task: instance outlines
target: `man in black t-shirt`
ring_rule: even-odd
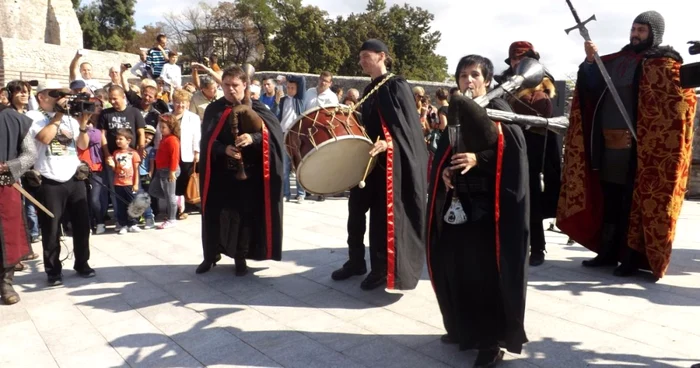
[[[107,142],[107,147],[103,146],[103,151],[108,161],[110,160],[113,152],[117,149],[116,140],[117,131],[120,129],[129,129],[137,139],[131,142],[131,147],[137,149],[143,158],[145,155],[145,137],[144,133],[145,123],[144,119],[139,110],[126,104],[126,98],[123,87],[117,85],[110,87],[109,94],[109,100],[113,107],[102,111],[98,120],[98,129],[102,130]]]

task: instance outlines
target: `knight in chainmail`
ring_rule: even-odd
[[[11,108],[0,106],[0,161],[0,295],[3,303],[10,305],[20,302],[19,294],[12,288],[15,266],[31,253],[31,245],[30,235],[26,220],[21,194],[13,185],[18,183],[22,175],[31,168],[35,161],[37,156],[33,137],[28,133],[32,123],[30,119]]]
[[[650,270],[658,279],[664,275],[669,265],[674,234],[686,187],[692,139],[692,125],[696,107],[696,97],[692,90],[680,88],[679,69],[683,59],[672,47],[661,46],[665,29],[664,18],[657,11],[647,11],[637,16],[632,23],[629,43],[621,51],[601,58],[624,107],[620,110],[595,61],[597,47],[590,41],[585,44],[586,59],[580,66],[568,133],[565,143],[567,148],[558,211],[557,225],[574,240],[598,254],[596,258],[582,262],[585,267],[618,266],[613,273],[617,276],[631,276],[641,268]],[[631,125],[623,118],[622,110],[630,117]]]

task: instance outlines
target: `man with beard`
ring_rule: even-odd
[[[344,280],[350,277],[366,273],[364,236],[366,224],[365,212],[370,211],[369,230],[371,271],[361,284],[362,290],[371,290],[384,285],[387,289],[408,290],[415,288],[422,272],[424,261],[425,206],[428,155],[411,90],[405,79],[388,73],[392,63],[387,46],[379,40],[371,39],[363,43],[359,57],[364,73],[370,75],[372,81],[364,90],[365,101],[361,107],[364,127],[370,140],[376,142],[370,152],[370,156],[376,156],[377,164],[365,179],[366,187],[352,187],[348,207],[348,236],[349,260],[331,275],[334,280]]]
[[[544,219],[555,217],[560,187],[561,165],[561,159],[558,146],[558,136],[549,130],[535,128],[522,131],[526,141],[529,171],[530,201],[530,266],[538,266],[544,263],[545,257],[545,236],[543,224]],[[551,119],[553,107],[551,100],[556,94],[553,77],[547,73],[542,82],[537,87],[522,89],[508,97],[508,101],[515,113],[523,115],[532,115]],[[509,57],[504,61],[510,66],[499,78],[501,82],[512,76],[523,58],[527,57],[539,60],[540,56],[531,43],[526,41],[518,41],[511,44],[509,51]]]
[[[655,278],[663,277],[669,265],[676,224],[684,198],[691,159],[692,127],[697,102],[694,91],[680,87],[679,70],[683,58],[669,46],[660,46],[664,31],[664,19],[658,12],[648,11],[639,15],[632,24],[630,43],[617,53],[601,57],[620,96],[637,136],[635,140],[609,92],[594,61],[596,46],[591,42],[585,43],[586,59],[580,66],[565,145],[565,163],[558,209],[557,226],[574,240],[598,254],[594,259],[583,261],[585,267],[615,266],[622,262],[614,271],[615,276],[631,276],[640,268],[651,270]]]
[[[36,149],[32,135],[28,134],[32,123],[31,119],[4,105],[0,105],[0,141],[4,143],[0,147],[0,297],[3,303],[10,305],[18,303],[21,299],[12,286],[16,265],[31,253],[30,236],[21,195],[12,185],[18,182],[22,175],[31,168],[37,158]]]
[[[201,151],[200,169],[202,181],[202,239],[204,260],[195,271],[199,274],[209,271],[220,259],[222,253],[235,259],[236,266],[236,276],[244,276],[247,272],[246,258],[259,260],[268,259],[281,260],[282,244],[282,175],[283,171],[282,150],[282,134],[279,121],[265,105],[258,101],[251,101],[249,93],[249,76],[239,67],[232,67],[225,70],[222,76],[223,97],[209,105],[206,109],[202,128],[206,131],[201,140]],[[262,129],[252,133],[241,132],[245,127],[244,120],[262,119]],[[236,175],[240,169],[236,162],[242,159],[247,179],[239,180]],[[230,122],[231,117],[239,120],[238,135],[234,136]]]

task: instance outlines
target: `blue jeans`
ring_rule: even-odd
[[[90,176],[91,186],[89,194],[90,196],[89,200],[91,215],[91,224],[92,226],[100,224],[104,225],[104,219],[106,215],[108,207],[108,189],[103,185],[106,185],[105,178],[105,174],[102,172],[97,172]],[[108,166],[105,170],[112,170]]]
[[[111,167],[106,167],[102,173],[103,182],[108,186],[110,190],[108,194],[113,207],[114,214],[116,214],[118,210],[119,205],[126,205],[118,202],[120,202],[116,197],[114,193],[115,189],[114,182],[114,169],[110,168]]]
[[[39,228],[37,211],[35,206],[28,200],[24,198],[25,214],[26,212],[27,221],[29,228],[31,236],[34,237],[39,236]],[[38,198],[36,191],[36,189],[25,187],[24,189],[28,191],[30,194],[36,198]]]
[[[155,219],[153,208],[158,206],[157,198],[151,196],[151,206],[148,207],[144,213],[144,218],[149,219]],[[140,187],[139,193],[143,192],[147,193],[149,192],[150,180],[147,175],[141,175],[139,183]],[[146,180],[148,180],[148,184],[145,183]]]
[[[116,212],[117,216],[118,224],[122,227],[128,226],[129,227],[137,225],[137,219],[133,218],[128,215],[128,205],[124,203],[120,203],[117,207],[117,211]],[[133,187],[131,185],[127,186],[115,186],[115,190],[116,194],[124,200],[130,203],[134,199],[135,195],[132,191]]]
[[[291,192],[290,175],[292,166],[291,159],[285,149],[284,151],[283,160],[284,169],[283,188],[283,194],[287,199],[291,199]],[[297,185],[296,196],[300,198],[305,198],[306,193],[303,187],[302,188],[297,180]]]

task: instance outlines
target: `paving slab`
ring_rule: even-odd
[[[470,367],[477,354],[438,341],[445,329],[426,270],[416,289],[408,292],[361,291],[362,276],[336,283],[329,277],[347,258],[346,237],[347,199],[329,198],[324,202],[285,203],[284,250],[283,262],[249,262],[251,271],[246,277],[234,277],[234,262],[226,257],[209,272],[199,276],[193,272],[201,261],[200,216],[193,215],[170,230],[152,230],[118,236],[110,226],[105,234],[91,237],[92,265],[97,271],[97,278],[87,280],[74,276],[71,257],[65,261],[64,286],[47,288],[41,259],[27,262],[28,270],[15,275],[22,302],[13,306],[0,306],[0,367],[351,367]],[[625,280],[612,276],[612,269],[589,270],[580,266],[581,261],[594,255],[579,245],[566,245],[567,236],[547,230],[547,260],[543,266],[530,268],[525,323],[529,341],[521,354],[506,354],[502,367],[524,368],[543,367],[688,367],[700,358],[700,202],[685,201],[667,277],[655,282],[643,274]],[[70,237],[63,252],[72,247]],[[40,253],[40,244],[34,244],[34,250]]]

